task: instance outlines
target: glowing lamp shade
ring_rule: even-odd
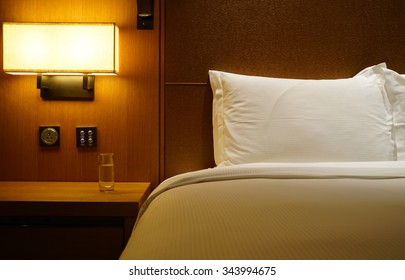
[[[3,23],[3,68],[6,73],[15,74],[58,73],[77,73],[106,75],[118,73],[119,67],[119,32],[118,27],[114,24],[76,24],[54,23],[49,24],[37,23]]]

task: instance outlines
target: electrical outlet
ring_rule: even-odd
[[[58,126],[40,126],[39,129],[39,140],[40,146],[56,147],[60,146],[60,127]]]
[[[97,147],[97,127],[76,127],[76,146],[79,147]]]

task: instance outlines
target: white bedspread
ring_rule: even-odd
[[[169,179],[158,186],[143,205],[132,235],[120,259],[405,259],[405,162],[384,162],[281,164],[253,164],[210,169],[187,173]]]

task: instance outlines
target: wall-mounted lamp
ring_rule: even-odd
[[[59,99],[90,100],[94,99],[94,75],[117,75],[119,66],[119,34],[118,27],[113,23],[98,23],[94,24],[78,23],[3,23],[3,68],[6,73],[28,75],[32,74],[37,75],[37,88],[41,88],[41,97],[45,99]]]

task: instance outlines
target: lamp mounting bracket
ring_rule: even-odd
[[[94,83],[95,77],[91,75],[84,74],[83,76],[79,75],[49,75],[37,74],[37,88],[41,90],[41,98],[45,100],[94,100]]]

